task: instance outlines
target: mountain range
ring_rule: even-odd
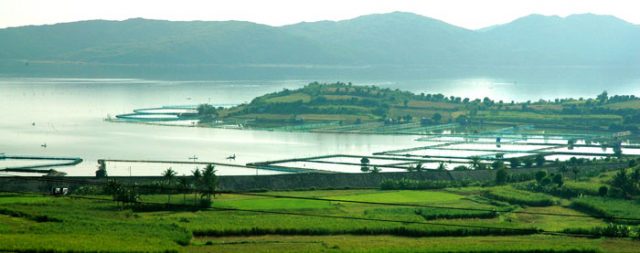
[[[587,65],[624,66],[640,64],[640,27],[612,16],[582,14],[565,17],[534,15],[523,17],[509,23],[478,30],[465,29],[431,18],[404,12],[367,15],[348,20],[308,22],[276,27],[241,21],[172,21],[137,19],[118,21],[93,20],[49,25],[20,27],[0,29],[0,61],[21,63],[52,62],[129,65],[173,65],[278,66],[282,65],[341,66],[404,65],[437,66]]]

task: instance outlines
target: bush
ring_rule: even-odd
[[[601,186],[598,191],[598,195],[602,197],[603,197],[607,196],[608,192],[608,187],[606,186]]]

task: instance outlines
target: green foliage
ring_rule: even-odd
[[[515,189],[507,186],[508,187],[498,187],[490,189],[487,193],[487,196],[494,199],[508,202],[514,204],[520,204],[530,206],[550,206],[555,204],[555,200],[550,196],[540,193],[536,193],[520,190]]]
[[[509,158],[510,168],[515,169],[520,167],[521,163],[520,159],[519,159],[515,157],[514,158],[510,158],[510,160]]]
[[[601,186],[598,191],[598,195],[602,197],[606,197],[608,193],[608,187],[606,186]]]
[[[540,183],[541,185],[542,180],[547,177],[547,173],[548,174],[545,170],[541,170],[535,173],[535,178],[539,185]]]
[[[564,183],[564,180],[561,174],[555,174],[552,179],[553,183],[557,184],[558,187],[562,187]]]
[[[535,158],[536,166],[538,167],[542,167],[544,165],[545,161],[544,155],[540,154],[538,156],[537,154]]]
[[[502,185],[508,182],[509,180],[509,174],[506,169],[502,168],[496,171],[495,183],[498,185]]]

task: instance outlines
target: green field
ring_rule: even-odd
[[[488,191],[489,196],[498,200],[504,201],[515,204],[519,204],[531,206],[549,206],[553,205],[556,201],[553,197],[545,194],[539,193],[535,193],[516,189],[510,186],[503,187],[496,187]]]
[[[572,204],[575,208],[598,215],[609,217],[617,217],[640,218],[640,202],[636,200],[615,199],[591,196],[586,196],[575,199]],[[629,223],[640,223],[640,221],[634,221],[618,220],[618,222]]]
[[[541,231],[558,232],[568,229],[587,229],[607,225],[606,221],[589,217],[579,217],[585,213],[562,206],[530,207],[507,204],[490,197],[520,195],[517,201],[538,201],[549,197],[543,194],[526,192],[504,186],[485,188],[480,187],[447,189],[440,191],[424,191],[336,190],[269,192],[263,194],[309,198],[321,198],[326,200],[285,198],[251,195],[225,194],[217,196],[212,209],[197,211],[161,211],[139,212],[120,208],[113,202],[100,200],[15,194],[0,194],[0,251],[174,251],[197,252],[412,252],[417,250],[430,252],[505,251],[539,252],[544,250],[582,252],[632,252],[640,242],[630,239],[578,238],[559,235],[544,235]],[[162,202],[167,200],[167,195],[144,195],[143,201]],[[171,202],[177,204],[183,201],[183,195],[174,195]],[[538,213],[578,215],[574,217],[529,214]],[[628,202],[626,208],[640,207],[637,202]],[[217,210],[216,208],[237,209],[242,210]],[[619,213],[631,216],[636,213]],[[105,199],[109,196],[94,196]]]

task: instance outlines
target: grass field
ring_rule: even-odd
[[[495,199],[515,204],[520,204],[530,206],[549,206],[553,205],[556,201],[553,197],[542,193],[535,193],[516,189],[510,186],[503,187],[496,187],[488,191],[487,195]]]
[[[572,206],[580,210],[584,210],[598,215],[610,217],[623,217],[640,219],[640,202],[636,200],[631,200],[615,199],[591,196],[585,196],[574,200],[573,201]],[[640,223],[640,221],[634,221],[616,220],[614,221],[625,223],[633,223],[635,224]]]
[[[632,252],[640,243],[629,239],[592,239],[536,234],[535,230],[560,231],[569,228],[589,228],[606,225],[606,221],[588,217],[570,217],[538,215],[511,211],[579,215],[584,213],[561,206],[533,207],[521,207],[485,198],[484,193],[488,191],[499,194],[514,193],[514,189],[506,187],[474,187],[427,191],[336,190],[269,192],[264,194],[298,197],[330,199],[325,201],[231,194],[219,195],[213,203],[214,209],[191,212],[164,211],[138,212],[120,208],[113,202],[87,199],[63,198],[34,195],[0,194],[0,251],[146,251],[227,252],[409,252],[419,251],[432,252],[480,251],[484,252],[505,251],[540,252]],[[517,190],[522,200],[539,201],[541,197],[536,194]],[[143,201],[162,202],[167,200],[167,195],[144,195]],[[171,202],[180,204],[183,200],[182,195],[174,195]],[[446,208],[464,208],[501,211],[466,211]],[[29,217],[48,216],[49,221],[38,221]],[[378,203],[347,203],[340,200]],[[221,211],[214,208],[243,209]],[[414,206],[398,206],[407,203]]]
[[[540,235],[503,237],[490,236],[476,237],[464,237],[412,238],[392,236],[356,236],[348,235],[339,237],[329,236],[275,236],[214,238],[209,237],[197,238],[192,245],[188,247],[188,251],[197,252],[263,252],[637,252],[638,242],[627,239],[596,239],[574,238],[570,240],[562,236],[544,236]]]

